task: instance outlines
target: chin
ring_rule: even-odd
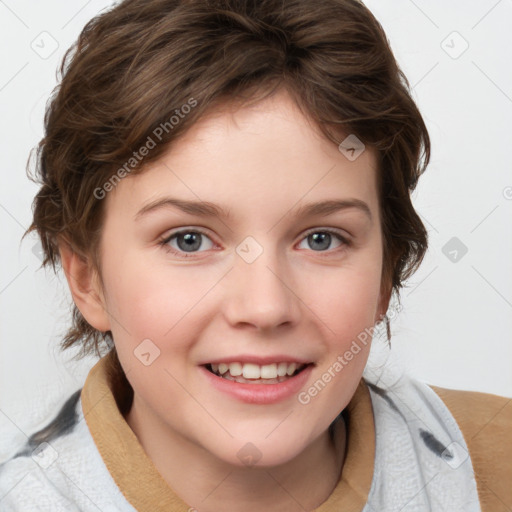
[[[277,437],[272,440],[268,439],[260,440],[260,436],[251,441],[251,437],[247,436],[245,442],[238,439],[234,439],[224,445],[217,445],[211,449],[205,448],[216,457],[226,463],[240,468],[253,467],[263,468],[280,466],[291,461],[301,453],[305,448],[298,439],[294,441],[289,435],[284,438]]]

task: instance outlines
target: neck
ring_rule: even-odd
[[[346,439],[345,423],[341,418],[334,424],[333,435],[327,430],[303,450],[299,455],[283,464],[270,467],[249,466],[245,467],[235,466],[219,459],[191,440],[170,429],[156,418],[136,398],[126,416],[127,422],[138,438],[145,451],[166,482],[181,499],[201,512],[219,512],[241,510],[248,512],[272,511],[287,512],[301,512],[314,510],[328,498],[339,481],[345,455]],[[187,461],[179,464],[175,461]]]

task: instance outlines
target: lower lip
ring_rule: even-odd
[[[243,402],[255,404],[270,404],[282,401],[296,394],[304,385],[308,379],[313,368],[311,363],[299,373],[280,383],[268,384],[251,384],[234,382],[215,375],[203,366],[200,369],[212,385],[217,389]]]

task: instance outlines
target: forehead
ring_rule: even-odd
[[[114,207],[133,217],[134,209],[168,195],[190,200],[220,203],[236,214],[248,213],[262,216],[261,206],[265,206],[267,213],[275,213],[321,199],[357,198],[369,204],[370,210],[377,210],[376,160],[374,150],[368,147],[353,161],[333,143],[326,139],[310,119],[304,116],[288,94],[281,92],[256,104],[241,108],[234,104],[210,112],[193,125],[158,161],[150,164],[140,173],[123,179],[109,198],[109,209]]]

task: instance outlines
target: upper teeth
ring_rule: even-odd
[[[243,364],[239,362],[234,362],[228,364],[224,363],[216,364],[211,364],[213,372],[222,375],[229,371],[232,377],[242,376],[247,379],[272,379],[287,375],[291,376],[296,370],[306,366],[302,364],[281,362],[269,364],[260,366],[256,364],[248,363]]]

